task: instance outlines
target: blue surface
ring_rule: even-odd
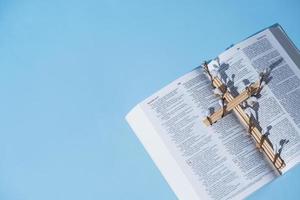
[[[124,1],[118,0],[94,1],[90,0],[80,1],[69,0],[59,1],[16,1],[0,0],[0,7],[0,154],[0,199],[9,200],[93,200],[97,199],[164,200],[177,199],[142,146],[130,129],[124,119],[125,114],[136,104],[171,81],[195,67],[205,59],[214,57],[231,44],[241,40],[253,33],[277,22],[281,24],[298,47],[300,47],[300,1],[195,1]],[[249,199],[299,199],[300,171],[299,167],[252,195]]]

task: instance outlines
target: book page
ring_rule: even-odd
[[[233,113],[230,113],[210,127],[206,127],[202,121],[206,116],[205,111],[219,109],[218,98],[213,95],[211,85],[200,67],[173,82],[141,103],[127,115],[127,120],[174,191],[180,199],[242,199],[272,180],[278,175],[267,159],[257,149],[252,139]],[[271,69],[270,78],[258,98],[258,103],[246,109],[256,118],[259,126],[272,143],[274,151],[280,153],[286,164],[283,173],[300,162],[300,116],[299,112],[300,98],[300,74],[299,70],[300,60],[299,53],[279,27],[272,27],[253,36],[227,50],[210,63],[208,66],[219,65],[221,77],[229,86],[235,96],[242,91],[245,87],[259,78],[259,73],[267,67]]]
[[[295,47],[291,43],[279,27],[274,27],[261,32],[226,51],[215,60],[210,63],[210,68],[214,65],[220,65],[220,70],[223,81],[227,81],[232,91],[238,93],[242,91],[246,85],[259,79],[259,72],[262,72],[267,67],[270,71],[267,86],[262,90],[261,95],[258,99],[258,103],[251,107],[249,105],[249,110],[257,120],[260,126],[267,135],[273,145],[274,151],[281,153],[281,156],[287,165],[282,172],[285,172],[300,162],[300,157],[300,102],[300,71],[298,67],[300,55]],[[285,50],[282,44],[287,48]]]
[[[137,136],[151,157],[154,162],[157,166],[179,199],[188,199],[192,200],[195,199],[199,199],[199,194],[195,191],[193,187],[167,147],[157,131],[154,128],[146,115],[138,104],[136,107],[132,109],[130,113],[126,117],[126,119]]]
[[[148,140],[146,141],[141,139],[150,154],[157,150],[157,144],[163,143],[168,151],[168,155],[174,159],[176,163],[172,162],[167,166],[161,162],[155,162],[160,169],[168,169],[180,168],[181,172],[179,176],[185,176],[189,183],[186,187],[193,191],[197,194],[197,199],[239,199],[243,198],[270,181],[277,176],[274,171],[256,148],[252,140],[247,134],[244,128],[233,114],[229,114],[223,119],[212,127],[206,127],[202,121],[205,116],[203,113],[207,108],[217,104],[218,99],[213,95],[211,85],[207,78],[203,73],[202,69],[198,68],[178,79],[160,91],[148,98],[139,105],[144,114],[145,122],[139,120],[139,124],[135,124],[135,126],[140,126],[139,138],[151,137],[155,135],[162,141]],[[151,124],[152,132],[146,131],[148,135],[143,135],[144,129],[143,124]],[[128,123],[132,123],[141,117],[134,113],[130,113],[131,119]],[[174,192],[184,190],[184,187],[180,188],[173,186]],[[195,198],[181,198],[190,200]],[[179,183],[183,178],[178,178]],[[177,177],[176,172],[172,176]],[[164,174],[170,183],[168,176]]]

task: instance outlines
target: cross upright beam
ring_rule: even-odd
[[[254,83],[249,86],[236,97],[234,98],[228,90],[226,85],[222,83],[222,82],[217,76],[213,77],[208,71],[213,87],[219,89],[223,93],[222,97],[227,102],[226,106],[218,110],[209,116],[206,117],[203,121],[207,126],[211,125],[216,122],[220,119],[227,113],[232,110],[236,115],[242,124],[246,127],[248,127],[248,131],[254,140],[258,149],[263,152],[264,152],[266,156],[280,174],[282,174],[282,170],[286,165],[284,161],[280,156],[280,153],[274,151],[271,141],[263,134],[261,132],[258,128],[253,122],[251,118],[243,109],[240,104],[245,101],[254,94],[261,90],[261,80]],[[206,62],[203,66],[205,70],[209,70]]]

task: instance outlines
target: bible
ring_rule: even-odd
[[[230,47],[215,58],[203,63],[138,104],[127,114],[126,119],[129,124],[179,199],[186,200],[213,199],[221,200],[226,199],[242,199],[286,172],[300,163],[300,53],[279,24],[275,24]]]

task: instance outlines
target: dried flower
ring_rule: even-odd
[[[219,66],[215,64],[213,64],[212,67],[217,70],[219,69]]]
[[[223,94],[219,88],[215,88],[213,91],[214,94],[218,96],[221,96]]]
[[[274,154],[277,154],[279,149],[277,144],[275,144],[274,147]]]
[[[229,80],[229,78],[227,77],[225,77],[224,81],[226,85],[228,84]]]
[[[246,101],[243,101],[242,104],[243,107],[246,107],[247,105]]]
[[[245,113],[250,117],[252,113],[251,114],[251,109],[247,108],[246,110],[245,108]]]
[[[271,69],[267,67],[267,69],[266,67],[263,71],[264,75],[265,75],[269,74],[270,70]]]
[[[245,82],[243,82],[246,88],[247,87],[250,85],[250,82],[243,81]]]
[[[209,109],[208,109],[205,114],[207,117],[211,115],[211,113]]]
[[[219,105],[220,105],[222,108],[224,104],[224,100],[220,99],[221,100],[218,100]]]
[[[218,76],[218,71],[214,69],[212,69],[211,72],[212,77],[214,77]]]
[[[247,103],[251,106],[252,106],[257,102],[257,98],[253,96],[249,98],[248,97]]]

